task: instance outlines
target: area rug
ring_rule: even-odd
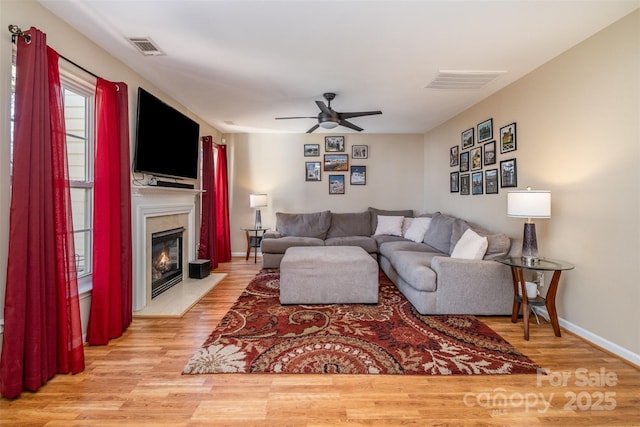
[[[202,346],[187,363],[183,370],[185,374],[245,373],[356,374],[461,375],[496,374],[535,374],[540,367],[474,316],[460,315],[421,316],[381,271],[380,274],[379,304],[279,305],[279,270],[262,270],[252,281]]]

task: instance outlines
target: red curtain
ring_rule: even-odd
[[[200,241],[198,249],[198,259],[209,259],[211,269],[215,269],[218,265],[218,259],[216,255],[215,245],[216,239],[215,235],[216,217],[216,211],[215,207],[216,203],[215,194],[213,144],[213,140],[211,136],[206,136],[202,138],[203,155],[203,166],[202,187],[204,191],[202,195],[202,213],[200,235]]]
[[[226,262],[231,260],[231,248],[230,237],[229,214],[228,187],[228,174],[226,145],[218,145],[216,152],[216,166],[215,189],[214,194],[216,199],[215,204],[216,211],[215,216],[216,220],[215,227],[216,244],[215,249],[216,257],[219,262]]]
[[[7,398],[17,398],[23,390],[35,391],[57,373],[76,373],[84,370],[84,359],[74,251],[66,157],[65,128],[58,68],[58,54],[46,46],[46,35],[32,27],[27,33],[32,37],[29,44],[19,37],[17,41],[16,87],[14,135],[14,163],[10,214],[9,249],[5,296],[5,330],[0,361],[0,393]]]
[[[130,201],[128,112],[127,103],[128,97],[126,84],[110,82],[99,78],[96,87],[96,141],[94,171],[94,231],[93,254],[93,283],[92,300],[86,341],[91,345],[106,345],[110,339],[121,336],[131,322],[132,309],[131,228],[131,208]]]

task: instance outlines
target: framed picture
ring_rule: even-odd
[[[329,175],[329,194],[345,194],[345,179],[344,175]]]
[[[305,162],[305,181],[321,181],[321,162]]]
[[[501,188],[509,187],[517,187],[517,171],[516,158],[505,160],[500,162]]]
[[[460,172],[465,172],[469,171],[469,151],[460,153],[459,159]]]
[[[483,173],[481,172],[476,172],[474,173],[473,173],[471,178],[472,184],[472,194],[475,195],[483,194],[484,189],[482,188],[484,187],[483,182]]]
[[[482,163],[483,165],[482,156],[482,146],[477,146],[479,147],[475,147],[470,150],[470,168],[472,171],[482,169]]]
[[[325,152],[344,152],[345,150],[344,136],[325,136]]]
[[[516,124],[515,122],[504,127],[500,128],[500,152],[505,153],[517,150],[516,139]]]
[[[366,185],[366,166],[351,166],[350,175],[350,185]]]
[[[498,194],[498,169],[485,170],[485,194]]]
[[[450,175],[450,192],[454,193],[455,192],[459,192],[459,172],[451,172]]]
[[[461,137],[461,147],[462,149],[466,149],[472,147],[474,144],[474,128],[472,128],[462,132]]]
[[[368,146],[366,145],[353,145],[352,148],[352,159],[367,159],[368,157]]]
[[[320,145],[318,144],[304,144],[304,156],[307,157],[318,157],[320,154]]]
[[[493,138],[493,119],[488,119],[478,124],[478,142],[488,141]]]
[[[459,162],[459,146],[457,145],[450,148],[450,165],[451,167],[456,166],[458,166]]]
[[[460,174],[460,194],[463,195],[469,195],[470,193],[470,177],[468,173],[466,174]]]
[[[483,163],[485,166],[495,164],[496,162],[496,144],[495,140],[490,142],[484,144],[484,159]]]
[[[324,154],[324,171],[331,171],[335,172],[340,171],[348,171],[348,154]]]

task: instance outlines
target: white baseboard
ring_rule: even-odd
[[[589,331],[562,318],[559,318],[559,325],[563,328],[599,347],[612,353],[628,361],[636,366],[640,366],[640,355],[616,344]],[[549,320],[549,316],[545,307],[534,307],[536,312],[547,320]]]

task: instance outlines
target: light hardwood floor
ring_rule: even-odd
[[[531,324],[531,341],[524,341],[522,323],[512,324],[509,317],[482,317],[484,321],[511,343],[546,369],[550,375],[458,376],[389,376],[236,374],[187,376],[181,375],[182,368],[207,337],[260,267],[251,261],[236,257],[232,262],[221,265],[217,272],[229,273],[227,277],[181,319],[136,319],[123,336],[104,346],[86,348],[86,371],[77,375],[58,375],[36,393],[25,393],[14,401],[0,398],[0,424],[34,426],[108,425],[129,426],[189,425],[286,426],[379,426],[402,425],[427,426],[500,425],[533,426],[640,425],[640,370],[564,331],[562,339],[555,337],[549,323]]]

